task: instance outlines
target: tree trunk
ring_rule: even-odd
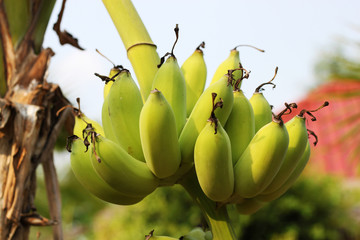
[[[61,220],[60,212],[61,208],[61,201],[59,188],[53,160],[53,149],[59,132],[66,121],[70,127],[74,123],[70,113],[70,109],[66,109],[59,114],[56,113],[63,107],[71,103],[64,97],[58,85],[46,82],[46,75],[50,58],[54,53],[50,48],[42,49],[41,45],[47,24],[54,5],[55,0],[21,0],[17,1],[9,0],[0,0],[0,64],[0,175],[0,239],[28,239],[31,225],[44,226],[53,225],[54,239],[62,239]],[[50,220],[39,215],[34,204],[36,188],[36,169],[41,163],[43,167],[49,204]]]

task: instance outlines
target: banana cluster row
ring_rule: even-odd
[[[270,81],[259,86],[248,100],[240,88],[243,78],[249,78],[249,73],[241,66],[238,49],[234,48],[227,59],[219,66],[209,86],[204,91],[207,73],[201,44],[187,60],[180,67],[173,52],[160,66],[152,84],[152,90],[146,99],[142,95],[130,72],[122,67],[114,67],[106,79],[102,112],[102,126],[88,118],[80,111],[76,111],[75,123],[71,151],[71,166],[77,178],[89,191],[102,200],[117,204],[127,205],[137,203],[160,186],[175,184],[180,179],[191,169],[195,169],[200,186],[207,197],[216,202],[236,204],[240,213],[248,213],[269,201],[276,199],[292,186],[303,170],[310,156],[310,147],[304,114],[311,112],[305,110],[285,124],[280,117],[290,111],[296,104],[286,104],[286,108],[279,114],[273,116],[271,106],[260,91],[264,84],[274,84]]]

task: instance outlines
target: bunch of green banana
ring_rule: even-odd
[[[215,72],[210,84],[212,84],[219,80],[224,74],[226,74],[228,70],[233,69],[241,68],[242,66],[241,62],[240,61],[239,52],[236,48],[244,46],[249,47],[251,47],[261,52],[265,51],[250,45],[238,45],[231,50],[229,55],[218,67]],[[233,72],[235,81],[243,76],[243,69],[239,69]]]
[[[205,126],[199,134],[196,141],[194,151],[194,161],[196,173],[200,186],[207,197],[212,200],[220,202],[228,199],[232,195],[234,187],[234,176],[231,152],[231,147],[230,140],[226,132],[218,120],[215,115],[215,109],[222,106],[223,102],[218,102],[215,105],[215,99],[217,95],[214,92],[212,101],[213,100],[211,116]]]
[[[281,167],[275,177],[270,184],[262,193],[263,194],[271,193],[280,187],[287,179],[291,175],[295,168],[302,155],[305,150],[308,140],[308,136],[306,127],[305,123],[305,119],[303,116],[297,115],[285,124],[287,130],[289,135],[289,146],[282,164]]]
[[[235,187],[234,194],[241,198],[250,198],[254,197],[263,191],[269,185],[276,175],[282,165],[289,143],[289,135],[281,118],[289,109],[291,112],[291,107],[296,107],[296,104],[286,104],[286,108],[276,116],[275,115],[274,120],[263,127],[257,132],[237,162],[234,168],[235,180]]]
[[[190,57],[185,61],[181,67],[181,70],[183,74],[185,79],[186,89],[186,108],[187,116],[189,116],[193,108],[204,89],[206,81],[207,74],[207,70],[203,55],[203,51],[200,49],[205,47],[205,42],[202,42],[196,49]]]
[[[286,108],[276,115],[272,112],[272,108],[261,92],[263,86],[271,85],[279,70],[276,66],[274,77],[269,81],[258,86],[249,100],[241,89],[243,79],[249,78],[249,72],[242,67],[239,56],[238,46],[231,50],[229,57],[219,65],[208,87],[205,88],[207,70],[203,54],[204,43],[200,44],[189,58],[180,67],[173,51],[178,39],[178,27],[175,27],[176,39],[171,51],[162,58],[151,84],[147,81],[140,91],[129,70],[114,65],[108,76],[96,75],[106,82],[103,90],[104,98],[102,109],[102,125],[88,118],[78,109],[74,108],[75,122],[73,132],[75,136],[70,137],[71,145],[71,166],[76,177],[84,188],[100,199],[117,204],[126,205],[135,204],[153,192],[158,187],[170,185],[196,179],[197,190],[201,192],[201,196],[215,206],[224,206],[231,203],[239,214],[253,214],[271,201],[281,196],[291,187],[302,172],[310,158],[310,145],[307,133],[313,133],[305,127],[306,113],[314,119],[313,112],[327,105],[327,103],[315,110],[303,110],[295,117],[286,123],[282,121],[282,116],[292,111],[296,104],[285,104]],[[179,238],[185,240],[212,240],[211,232],[204,232],[200,227]],[[145,239],[178,239],[165,236],[155,236],[152,231]],[[214,231],[214,240],[218,238]]]
[[[317,138],[315,134],[311,131],[307,129],[305,123],[306,121],[305,114],[309,114],[312,118],[310,120],[315,121],[316,119],[311,112],[314,112],[330,104],[327,102],[323,102],[325,103],[315,110],[302,110],[300,113],[285,124],[289,134],[289,145],[288,150],[285,156],[284,161],[279,171],[268,187],[255,198],[261,201],[270,201],[275,199],[279,197],[288,190],[300,175],[307,163],[309,159],[310,155],[310,144],[308,138],[308,132],[313,135]],[[316,145],[317,141],[313,144]]]
[[[252,96],[249,100],[252,106],[254,114],[255,124],[255,132],[256,132],[263,127],[263,126],[272,121],[272,107],[266,99],[261,91],[263,86],[271,84],[275,89],[276,85],[272,83],[272,82],[276,76],[277,75],[278,67],[276,67],[274,76],[270,81],[263,83],[256,88],[255,91]]]

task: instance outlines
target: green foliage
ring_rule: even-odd
[[[23,38],[30,25],[31,21],[31,7],[32,7],[30,2],[26,0],[19,0],[15,1],[11,0],[5,0],[4,3],[5,8],[7,17],[8,19],[9,28],[14,48],[15,47],[16,48]]]
[[[360,80],[360,59],[357,58],[355,59],[346,53],[346,49],[344,45],[340,45],[331,49],[331,51],[326,51],[319,56],[319,59],[315,65],[315,72],[318,79],[328,81],[337,80],[335,81],[344,80],[349,80],[347,79],[356,80]],[[360,45],[358,42],[354,47],[350,47],[350,51],[353,52],[360,51]]]
[[[157,235],[164,235],[178,237],[184,235],[197,226],[207,226],[199,209],[188,195],[180,186],[164,187],[158,189],[139,203],[131,206],[119,206],[106,203],[92,196],[79,184],[70,170],[61,178],[62,212],[65,239],[92,239],[101,240],[116,239],[131,240],[144,239],[144,236],[154,229]],[[356,203],[360,201],[360,190],[356,191],[354,187],[349,187],[334,177],[324,177],[312,178],[302,178],[282,197],[270,203],[251,216],[239,215],[233,206],[229,207],[231,219],[235,230],[241,239],[290,239],[299,240],[304,239],[308,240],[317,239],[335,240],[340,239],[360,239],[360,233],[358,229],[359,219],[355,220],[353,216]],[[38,181],[38,190],[35,204],[39,213],[45,217],[49,217],[44,184],[40,177]],[[30,239],[36,239],[36,232],[42,233],[40,239],[51,239],[51,227],[33,227],[31,231]]]
[[[322,177],[317,179],[311,178],[304,178],[296,183],[284,196],[268,204],[256,213],[251,216],[241,216],[237,220],[241,226],[236,229],[240,233],[241,239],[326,239],[333,240],[342,239],[358,239],[360,235],[356,222],[351,213],[355,205],[360,199],[360,192],[344,189],[342,183],[336,179],[329,177]]]
[[[94,226],[95,239],[99,240],[116,239],[144,239],[144,236],[154,229],[157,235],[164,235],[168,236],[179,237],[187,233],[193,228],[203,222],[199,208],[193,202],[184,190],[178,186],[174,186],[170,188],[166,187],[160,188],[146,198],[141,202],[135,205],[126,207],[111,206],[98,214],[95,219]]]

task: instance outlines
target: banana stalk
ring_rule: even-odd
[[[218,206],[215,202],[206,197],[202,190],[200,186],[194,169],[189,171],[179,183],[188,193],[193,199],[195,203],[199,206],[202,211],[211,230],[213,236],[213,240],[233,240],[237,239],[235,235],[234,231],[230,223],[230,221],[226,207],[226,205],[222,206]]]
[[[143,99],[145,101],[150,93],[154,77],[157,71],[157,66],[160,62],[160,59],[156,51],[156,46],[152,41],[146,29],[131,0],[121,0],[117,1],[111,0],[102,0],[120,36],[127,52],[128,58],[131,63],[138,81]]]

